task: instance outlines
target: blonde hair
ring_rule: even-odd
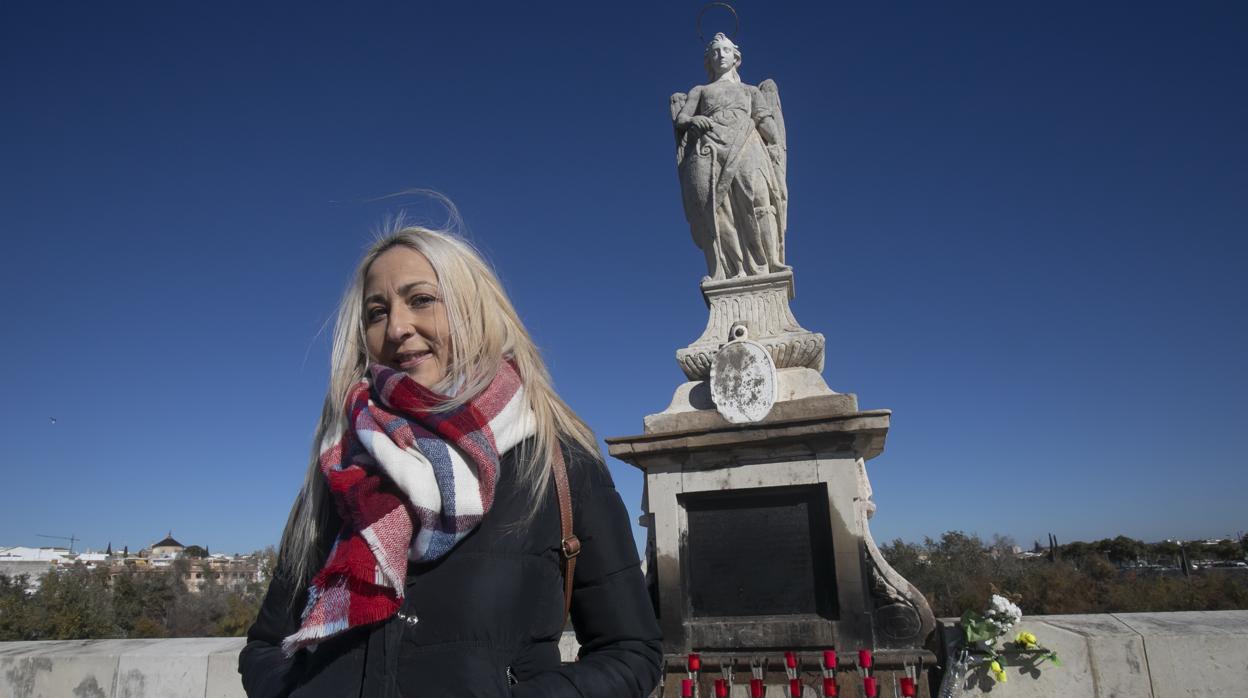
[[[450,325],[450,352],[447,375],[434,389],[445,394],[453,384],[460,388],[440,409],[451,409],[469,401],[487,387],[506,356],[514,361],[537,424],[532,447],[518,454],[517,480],[536,503],[548,487],[551,461],[562,440],[597,455],[597,441],[591,429],[557,395],[538,350],[511,303],[495,273],[470,244],[451,233],[398,223],[368,249],[339,305],[333,337],[329,385],[316,431],[305,481],[289,515],[280,545],[281,571],[302,589],[321,565],[322,542],[337,531],[327,531],[333,505],[318,459],[324,443],[338,441],[346,427],[344,404],[350,389],[364,377],[369,360],[364,336],[363,297],[365,278],[372,263],[388,250],[403,246],[423,254],[435,271]],[[529,507],[531,517],[537,506]]]

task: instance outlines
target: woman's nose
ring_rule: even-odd
[[[409,311],[405,309],[401,309],[391,312],[387,329],[388,338],[395,343],[401,343],[416,333],[414,319]]]

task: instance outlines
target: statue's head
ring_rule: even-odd
[[[710,80],[716,80],[728,73],[736,74],[737,69],[741,63],[742,57],[739,47],[730,39],[722,33],[717,33],[708,44],[704,54],[704,65]]]

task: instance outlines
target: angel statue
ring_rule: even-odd
[[[784,263],[784,237],[787,224],[786,139],[777,86],[770,78],[757,87],[742,83],[737,70],[743,60],[738,46],[718,32],[706,48],[704,61],[709,83],[671,97],[671,111],[677,139],[677,164],[685,212],[695,244],[705,252],[709,281],[777,272],[789,269]]]

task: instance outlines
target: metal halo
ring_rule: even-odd
[[[703,6],[699,12],[697,18],[697,29],[699,38],[704,45],[706,42],[702,30],[701,21],[703,16],[708,9],[717,6],[725,8],[733,15],[735,22],[735,29],[733,33],[729,38],[735,43],[736,38],[740,31],[740,19],[738,14],[735,9],[729,4],[725,2],[710,2]]]

